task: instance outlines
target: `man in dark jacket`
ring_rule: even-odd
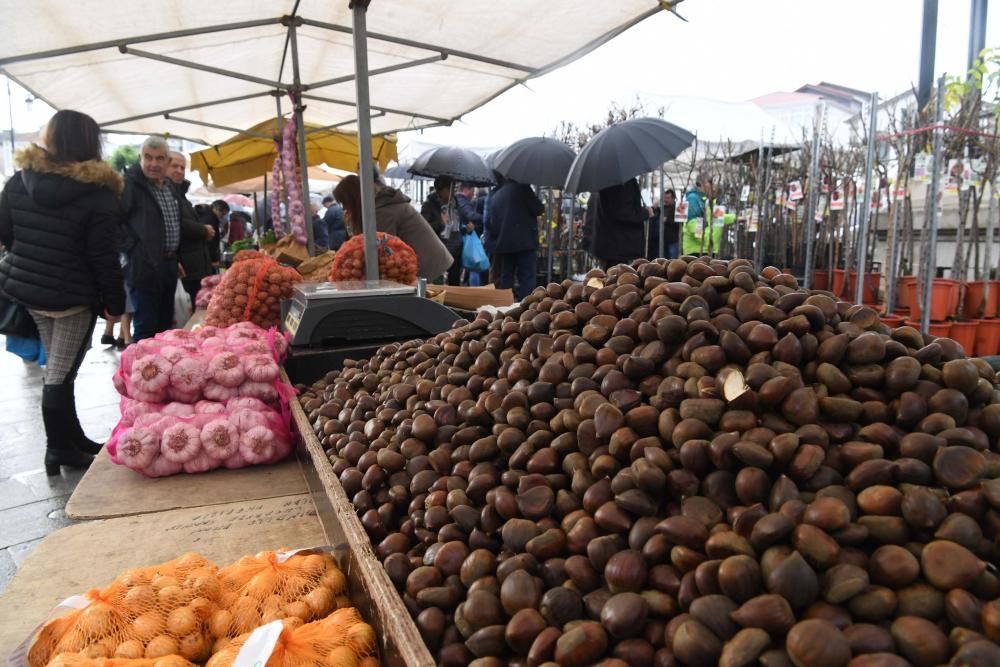
[[[191,309],[195,308],[196,295],[200,288],[201,280],[215,272],[213,264],[218,265],[220,253],[214,227],[209,239],[182,238],[178,249],[179,269],[182,285],[191,298]],[[168,169],[168,176],[180,195],[179,201],[185,215],[194,220],[199,220],[199,216],[190,202],[185,198],[191,184],[185,177],[187,162],[185,155],[177,151],[171,151]],[[213,248],[215,257],[213,260]]]
[[[331,197],[331,202],[327,207],[326,211],[323,216],[323,220],[325,224],[329,241],[329,249],[336,250],[347,240],[348,236],[347,229],[344,220],[344,208]]]
[[[640,189],[637,180],[633,178],[621,185],[611,186],[592,195],[588,204],[587,223],[589,227],[590,249],[591,253],[600,260],[605,268],[621,263],[629,263],[645,254],[645,230],[644,223],[649,217],[649,210],[642,205]]]
[[[151,337],[174,326],[173,308],[178,275],[178,250],[182,239],[209,239],[213,232],[211,227],[198,224],[181,204],[181,197],[167,176],[169,160],[167,142],[161,137],[151,136],[146,139],[141,147],[140,162],[127,171],[122,201],[126,222],[126,230],[121,249],[126,256],[125,278],[135,310],[133,322],[135,341]]]
[[[461,282],[462,260],[462,237],[460,223],[457,214],[451,215],[448,206],[451,199],[453,179],[446,176],[440,176],[434,179],[434,187],[421,208],[421,213],[431,226],[434,231],[439,234],[454,260],[447,273],[447,285],[458,286]]]
[[[499,287],[503,289],[514,289],[518,300],[527,297],[535,287],[536,257],[539,239],[538,217],[544,213],[544,206],[529,186],[508,179],[497,191],[491,194],[488,232],[495,255]]]
[[[672,259],[679,257],[679,236],[680,226],[675,220],[676,202],[674,189],[669,189],[663,192],[663,207],[653,207],[653,215],[649,223],[650,232],[648,238],[646,257],[651,258],[660,257],[659,242],[660,226],[664,234],[664,258]],[[661,209],[663,213],[660,219],[660,213]]]

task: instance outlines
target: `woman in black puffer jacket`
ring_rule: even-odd
[[[107,164],[101,161],[100,129],[92,117],[66,109],[56,113],[47,125],[44,148],[34,145],[17,153],[16,164],[23,169],[7,182],[0,197],[0,242],[9,252],[0,264],[0,293],[27,308],[35,321],[48,357],[43,390],[42,413],[47,439],[45,464],[48,475],[58,474],[60,466],[87,467],[102,445],[86,438],[75,411],[74,379],[91,340],[98,313],[115,320],[124,310],[125,298],[118,252],[122,214],[118,198],[122,190],[122,178]]]

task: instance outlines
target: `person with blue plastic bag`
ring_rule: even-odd
[[[462,259],[464,268],[468,271],[469,280],[470,286],[479,286],[481,274],[489,271],[490,263],[482,242],[479,236],[475,233],[467,233],[463,239],[463,254]]]

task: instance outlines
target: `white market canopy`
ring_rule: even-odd
[[[277,97],[285,114],[292,109],[287,96],[274,93],[300,89],[308,123],[357,132],[354,47],[352,41],[352,11],[347,0],[174,0],[170,2],[139,2],[135,0],[0,0],[0,12],[7,28],[0,46],[0,70],[56,109],[71,108],[92,115],[105,130],[141,134],[165,133],[213,145],[278,113]],[[372,0],[367,11],[367,50],[372,134],[379,134],[449,123],[518,84],[579,58],[638,22],[672,6],[655,0],[546,0]]]

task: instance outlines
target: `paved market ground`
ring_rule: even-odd
[[[16,570],[41,539],[51,532],[72,523],[65,515],[64,508],[83,472],[64,470],[59,477],[47,478],[43,466],[45,441],[40,409],[42,385],[42,369],[7,352],[0,335],[0,593],[4,590]],[[98,343],[102,327],[94,335],[93,348],[88,352],[77,382],[77,405],[84,429],[92,439],[104,442],[118,420],[118,395],[112,386],[111,377],[117,368],[119,353]]]

